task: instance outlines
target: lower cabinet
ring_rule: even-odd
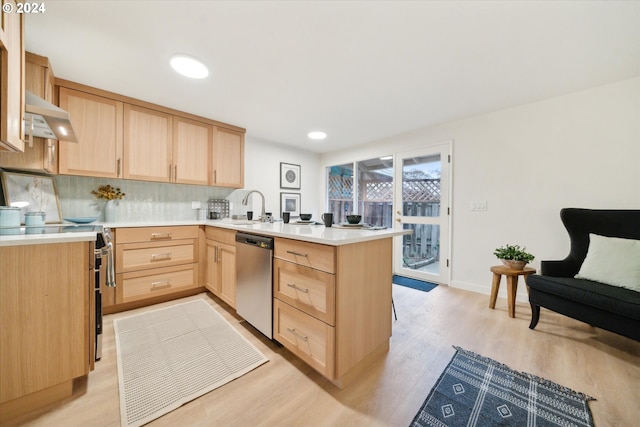
[[[198,240],[199,226],[176,226],[174,227],[140,227],[116,229],[115,263],[116,269],[116,305],[146,301],[155,302],[155,298],[161,297],[169,298],[171,295],[200,288],[199,279],[199,245]]]
[[[2,274],[0,294],[0,425],[6,425],[4,420],[72,395],[73,379],[89,374],[92,354],[90,327],[93,318],[91,272],[89,268],[91,246],[89,242],[71,242],[0,247],[0,270]]]
[[[369,362],[388,350],[391,327],[392,238],[335,246],[331,246],[276,237],[274,247],[273,301],[274,313],[274,338],[337,386],[342,387],[363,372]]]
[[[316,370],[328,378],[333,378],[334,372],[334,360],[335,328],[313,317],[274,298],[274,338]]]
[[[214,227],[207,227],[205,233],[206,237],[207,257],[206,280],[205,287],[218,297],[235,309],[236,307],[236,266],[235,231],[216,228]]]

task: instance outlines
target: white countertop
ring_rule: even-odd
[[[237,221],[225,219],[221,220],[209,220],[204,223],[207,225],[274,237],[280,237],[335,246],[343,245],[391,237],[407,234],[411,234],[412,230],[398,230],[388,229],[374,230],[351,228],[325,227],[324,225],[308,224],[298,224],[293,222],[288,224],[282,222],[245,224],[247,221]]]
[[[285,225],[282,221],[271,223],[250,222],[245,220],[237,220],[223,219],[221,220],[185,220],[141,222],[93,223],[87,225],[100,225],[104,227],[117,228],[146,227],[198,225],[212,226],[272,237],[280,237],[336,246],[397,236],[411,233],[411,230],[397,230],[389,229],[373,230],[353,228],[326,227],[318,224],[298,224],[294,222]],[[96,241],[96,232],[84,232],[45,234],[3,235],[0,229],[0,246],[7,246],[35,244],[60,243],[78,241]],[[58,225],[69,226],[74,225],[69,223],[57,224]]]
[[[0,229],[0,247],[25,245],[42,244],[62,243],[88,241],[96,241],[97,231],[77,232],[65,232],[49,234],[42,234],[36,233],[32,234],[16,235],[2,235],[2,229]],[[67,226],[71,224],[63,224]]]

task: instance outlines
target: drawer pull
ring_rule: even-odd
[[[166,289],[165,288],[171,287],[171,281],[169,280],[165,280],[167,281],[160,281],[152,282],[151,285],[152,286],[151,288],[152,292],[154,290]]]
[[[296,256],[300,256],[308,258],[308,254],[304,254],[293,251],[287,250],[287,253],[292,254]]]
[[[309,289],[305,288],[301,288],[296,285],[297,284],[292,284],[288,283],[287,286],[302,292],[305,293],[309,293]]]
[[[167,232],[163,233],[152,233],[151,235],[151,239],[171,239],[172,237],[171,233]]]
[[[298,333],[295,328],[287,328],[287,332],[288,331],[293,334],[296,338],[299,338],[306,342],[308,341],[308,336],[304,335]]]
[[[165,253],[161,254],[153,254],[151,255],[151,259],[152,261],[161,260],[171,259],[171,253]]]

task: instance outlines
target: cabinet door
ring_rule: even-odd
[[[24,36],[24,14],[15,13],[1,13],[0,18],[0,88],[0,144],[0,148],[11,151],[24,151],[24,130],[23,126],[24,104],[24,69],[25,65]],[[1,0],[2,5],[11,4],[14,11],[16,10],[16,0]]]
[[[208,185],[208,180],[210,168],[210,157],[209,152],[211,148],[213,137],[213,126],[203,123],[175,116],[173,117],[173,160],[174,172],[173,181],[179,183],[204,185]]]
[[[215,295],[219,297],[221,292],[219,276],[218,249],[218,242],[208,239],[206,241],[207,266],[206,269],[206,278],[205,287]]]
[[[174,173],[171,160],[172,152],[172,117],[165,113],[129,104],[124,105],[124,178],[131,179],[161,182],[171,182]]]
[[[59,92],[59,99],[60,107],[69,112],[72,124],[79,143],[59,141],[59,174],[114,178],[121,178],[123,139],[123,103],[118,101],[62,87]]]
[[[30,144],[26,142],[23,153],[5,152],[0,152],[0,167],[21,169],[39,171],[44,171],[55,174],[58,170],[57,165],[57,141],[53,140],[34,137]],[[47,58],[26,52],[25,75],[25,89],[54,104],[53,92],[54,86],[54,77],[51,71]],[[25,135],[25,139],[29,140],[29,136]]]
[[[236,307],[236,265],[235,246],[219,243],[219,276],[221,292],[220,298],[235,309]]]
[[[223,128],[217,127],[214,136],[212,155],[214,169],[212,178],[211,185],[224,187],[241,188],[244,186],[244,134]]]
[[[0,290],[0,300],[3,304],[0,313],[0,373],[0,404],[34,392],[46,389],[89,373],[90,339],[89,335],[90,291],[88,270],[89,260],[89,244],[85,242],[64,243],[0,247],[0,269],[2,276]]]

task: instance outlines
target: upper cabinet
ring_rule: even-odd
[[[58,80],[60,106],[68,111],[79,141],[76,147],[69,143],[60,142],[59,174],[121,178],[150,181],[242,188],[244,180],[244,129],[222,124],[214,121],[64,80]]]
[[[122,178],[123,128],[123,102],[64,87],[60,87],[59,94],[59,101],[60,107],[68,112],[79,143],[72,143],[64,141],[59,141],[59,173],[63,174],[113,178]]]
[[[172,117],[168,114],[129,104],[125,104],[124,109],[124,179],[130,179],[163,182],[173,182],[172,151]]]
[[[27,136],[28,143],[25,144],[23,152],[0,152],[0,167],[41,171],[56,174],[58,170],[57,154],[58,142],[54,140],[35,137],[31,139]],[[50,102],[55,104],[54,94],[55,78],[48,59],[41,56],[26,52],[25,61],[25,89]]]
[[[23,122],[25,101],[24,88],[25,53],[24,46],[24,15],[17,13],[0,13],[0,149],[12,151],[24,151],[24,133]],[[5,3],[15,11],[17,3],[13,0],[0,0],[4,9]]]
[[[212,125],[176,116],[173,119],[173,152],[174,181],[179,183],[205,185],[209,185],[209,171],[211,170],[210,155],[213,140],[214,128]],[[236,167],[243,167],[233,159],[228,159]]]
[[[212,154],[213,172],[211,185],[236,188],[243,188],[244,184],[244,133],[231,130],[225,128],[217,127],[215,133]]]

